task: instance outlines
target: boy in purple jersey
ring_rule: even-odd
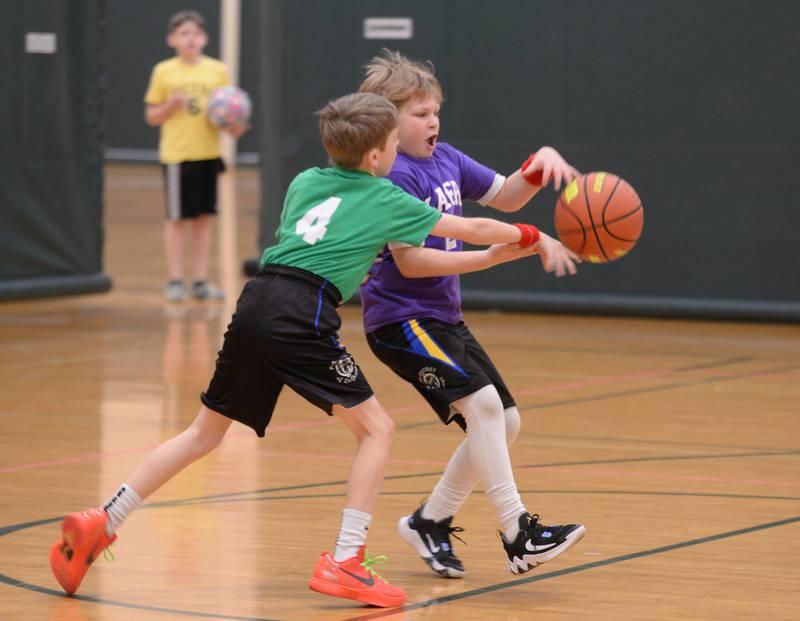
[[[455,420],[467,433],[427,501],[412,514],[399,519],[399,533],[435,572],[455,579],[464,575],[464,567],[451,548],[450,534],[461,530],[452,526],[453,517],[480,480],[502,526],[502,540],[511,573],[522,573],[563,553],[585,535],[585,528],[578,524],[545,526],[526,510],[516,488],[508,451],[520,428],[520,417],[515,402],[494,364],[463,322],[458,274],[488,267],[463,249],[460,241],[431,235],[425,240],[425,249],[446,250],[428,258],[418,249],[391,242],[378,259],[361,290],[365,329],[370,347],[378,358],[419,391],[446,425]],[[447,143],[438,143],[441,87],[430,66],[385,49],[366,65],[366,77],[359,90],[383,95],[398,107],[400,115],[398,155],[388,179],[442,213],[461,215],[463,197],[508,213],[520,210],[552,177],[556,190],[579,174],[553,148],[543,146],[522,165],[521,169],[506,177],[479,163]],[[541,233],[540,253],[546,271],[559,275],[576,273],[572,262],[580,259],[557,241]]]

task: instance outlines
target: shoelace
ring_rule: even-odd
[[[441,529],[444,533],[445,538],[446,538],[449,546],[450,542],[450,535],[451,535],[460,541],[465,545],[468,545],[464,540],[455,533],[465,532],[462,527],[456,527],[448,526]]]
[[[384,582],[389,583],[372,567],[375,565],[384,563],[388,561],[388,556],[384,555],[379,555],[372,557],[370,556],[365,548],[364,555],[364,560],[360,565],[368,572]]]
[[[537,528],[544,528],[538,524],[540,517],[538,514],[527,514],[528,518],[528,524],[526,530],[530,530],[531,534],[535,536]],[[498,536],[503,542],[507,541],[502,530],[498,529],[497,532]]]
[[[107,562],[111,562],[115,561],[115,556],[111,549],[111,545],[110,545],[105,548],[104,548],[103,552],[104,560]]]

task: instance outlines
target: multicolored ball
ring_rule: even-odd
[[[240,88],[233,86],[226,86],[215,89],[210,95],[207,106],[207,115],[211,123],[220,127],[226,127],[233,124],[244,125],[249,121],[252,109],[251,100],[247,93]]]

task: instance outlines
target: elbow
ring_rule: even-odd
[[[404,278],[414,278],[419,277],[418,270],[415,269],[413,265],[407,263],[403,263],[397,262],[397,266],[400,273]]]
[[[423,278],[433,275],[429,261],[421,260],[415,260],[415,257],[405,257],[405,260],[395,260],[398,270],[404,278]]]

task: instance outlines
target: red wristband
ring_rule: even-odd
[[[540,187],[544,185],[543,176],[543,170],[539,169],[528,173],[525,172],[534,161],[536,157],[536,153],[532,153],[525,161],[520,168],[523,177],[526,181],[535,186]]]
[[[520,223],[516,223],[513,225],[521,231],[521,237],[518,243],[523,248],[531,246],[537,243],[540,238],[540,233],[536,226],[528,224]]]

